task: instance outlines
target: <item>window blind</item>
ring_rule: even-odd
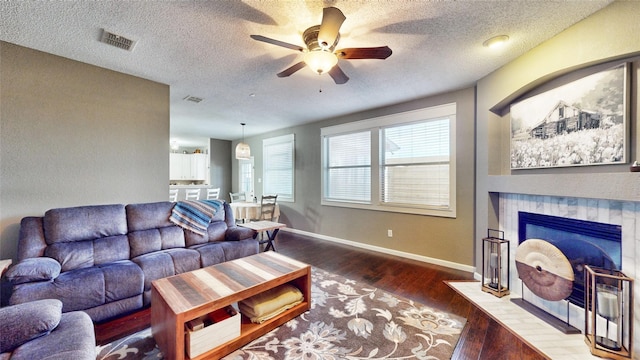
[[[409,124],[381,128],[381,143],[385,145],[381,155],[381,202],[390,204],[423,205],[434,207],[449,207],[449,201],[450,175],[449,177],[450,128],[448,119],[436,119]]]
[[[371,131],[364,131],[355,133],[328,136],[324,139],[327,143],[325,147],[327,152],[326,157],[327,168],[325,174],[326,178],[325,183],[325,198],[340,201],[371,202]]]
[[[278,195],[278,200],[285,200],[294,201],[294,134],[287,135],[263,140],[263,169],[264,175],[263,190],[263,194],[268,195]]]

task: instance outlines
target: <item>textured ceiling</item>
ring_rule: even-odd
[[[245,135],[250,135],[396,103],[470,86],[481,78],[570,26],[609,4],[609,0],[581,1],[433,1],[408,0],[400,1],[320,1],[221,0],[213,1],[0,1],[0,39],[16,44],[170,85],[171,103],[171,137],[186,145],[195,138],[239,139],[242,135],[241,122],[246,122]],[[340,60],[339,65],[350,78],[345,85],[336,85],[328,75],[319,76],[304,68],[286,79],[274,75],[302,59],[302,53],[250,39],[249,34],[257,34],[303,46],[301,35],[306,28],[320,23],[324,6],[336,6],[346,15],[338,48],[388,46],[394,51],[387,60]],[[99,42],[103,29],[138,41],[132,53]],[[510,36],[509,44],[496,52],[481,45],[486,39],[501,34]],[[199,103],[183,101],[186,96],[205,98]]]

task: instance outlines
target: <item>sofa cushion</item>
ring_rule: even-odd
[[[223,221],[216,221],[211,223],[210,223],[207,229],[207,234],[201,235],[191,231],[184,231],[185,242],[187,247],[191,247],[195,245],[207,243],[211,241],[222,241],[226,240],[227,224]]]
[[[21,220],[19,236],[18,259],[19,261],[28,258],[39,257],[44,255],[44,251],[47,245],[45,241],[43,225],[43,217],[25,217]]]
[[[226,232],[228,228],[224,221],[219,221],[210,224],[207,230],[208,241],[222,241],[226,240]]]
[[[59,324],[49,335],[40,337],[25,344],[15,350],[11,358],[13,360],[30,360],[34,359],[43,360],[96,360],[96,346],[93,325],[92,321],[86,313],[82,312],[70,312],[62,314]]]
[[[85,268],[93,266],[93,245],[92,241],[76,241],[78,242],[55,243],[47,247],[45,251],[46,256],[56,259],[61,265],[62,272],[80,268]]]
[[[226,241],[235,241],[248,239],[252,239],[256,235],[256,231],[251,229],[234,225],[234,226],[228,228],[226,234]]]
[[[136,264],[129,260],[125,260],[97,266],[102,270],[104,281],[104,292],[105,302],[108,303],[142,294],[144,283],[144,274],[141,268]]]
[[[224,242],[214,242],[192,246],[191,249],[197,250],[200,254],[201,267],[205,267],[221,263],[225,261],[225,257],[224,252],[222,245],[220,245]]]
[[[33,339],[47,334],[58,326],[61,318],[62,304],[59,300],[50,299],[46,299],[0,308],[0,341],[0,353],[11,351],[17,347]]]
[[[173,225],[169,220],[173,208],[175,204],[167,201],[165,202],[133,204],[126,205],[126,210],[127,222],[129,231],[137,231],[167,227]]]
[[[120,236],[116,236],[97,239],[93,241],[93,261],[94,265],[108,264],[115,261],[126,260],[130,260],[130,251],[129,242],[126,235],[122,235]]]
[[[108,205],[86,206],[52,209],[47,211],[44,216],[43,224],[45,239],[48,245],[60,242],[69,242],[86,240],[118,235],[122,235],[127,233],[127,225],[124,205],[116,204],[118,205]]]
[[[57,278],[50,282],[27,283],[14,286],[10,301],[11,304],[18,304],[41,299],[59,299],[63,304],[63,311],[66,312],[85,309],[104,304],[105,300],[105,288],[103,272],[100,268],[94,267],[73,270],[61,273]]]
[[[180,227],[172,225],[168,227],[131,232],[128,234],[131,259],[148,253],[173,248],[185,248],[185,240],[184,233]]]
[[[75,269],[82,268],[91,267],[95,265],[107,263],[115,261],[129,259],[129,243],[126,235],[113,236],[92,240],[54,243],[46,248],[45,255],[55,259],[61,264],[63,272]]]
[[[241,240],[233,242],[219,242],[222,248],[224,253],[224,261],[229,261],[256,254],[259,252],[259,242],[251,238],[249,239]]]
[[[162,242],[161,238],[160,233],[157,229],[150,229],[146,230],[131,232],[128,234],[130,249],[130,255],[133,260],[139,256],[161,250]]]
[[[203,235],[190,231],[184,231],[185,243],[186,247],[191,247],[195,245],[202,244],[204,244],[208,242],[208,236],[207,234]]]
[[[139,265],[144,273],[144,291],[150,290],[152,281],[162,278],[193,270],[200,268],[200,253],[194,250],[181,248],[183,249],[172,249],[153,252],[136,257],[132,260]]]
[[[58,277],[61,271],[61,265],[54,259],[46,257],[40,257],[36,258],[28,258],[21,261],[17,264],[9,268],[5,275],[8,280],[14,285],[31,282],[44,281],[49,281]]]

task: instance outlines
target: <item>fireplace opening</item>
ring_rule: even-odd
[[[584,308],[584,264],[610,270],[621,270],[621,226],[590,221],[524,212],[519,212],[518,220],[519,224],[518,239],[520,243],[528,239],[541,239],[547,241],[559,249],[570,262],[574,272],[574,282],[572,291],[567,300],[577,306]]]

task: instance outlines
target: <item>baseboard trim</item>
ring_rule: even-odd
[[[279,231],[284,231],[307,236],[351,246],[392,255],[436,265],[467,272],[474,273],[476,268],[472,266],[424,256],[406,252],[386,248],[363,243],[343,239],[291,228],[283,228]]]

